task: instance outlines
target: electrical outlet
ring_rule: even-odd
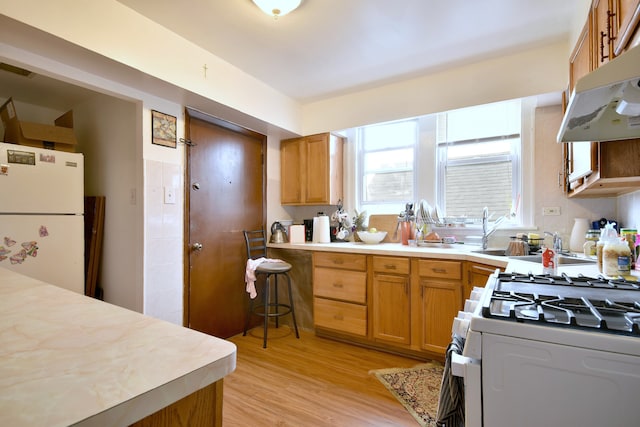
[[[542,210],[542,215],[545,216],[559,216],[560,214],[560,207],[543,207]]]
[[[168,187],[164,187],[164,203],[167,204],[175,204],[176,202],[176,195],[175,193],[176,191],[174,187],[166,186]]]

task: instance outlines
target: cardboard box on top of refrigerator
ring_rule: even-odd
[[[4,128],[4,142],[63,151],[70,152],[74,152],[77,141],[73,129],[73,120],[72,109],[55,120],[55,125],[48,125],[23,121],[19,120],[11,97],[0,108],[0,115]]]

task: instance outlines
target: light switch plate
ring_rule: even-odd
[[[164,203],[167,204],[175,204],[176,202],[176,191],[174,187],[166,186],[168,187],[164,187]]]
[[[543,207],[542,210],[542,215],[545,216],[559,216],[560,214],[560,207]]]

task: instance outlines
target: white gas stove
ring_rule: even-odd
[[[491,427],[532,426],[624,426],[639,425],[640,407],[637,402],[640,391],[640,287],[637,282],[597,278],[504,273],[497,272],[490,277],[485,289],[475,289],[465,311],[461,312],[454,322],[454,333],[465,337],[463,353],[452,357],[452,373],[465,379],[465,425]]]

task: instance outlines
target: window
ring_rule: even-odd
[[[405,203],[425,199],[432,205],[438,205],[441,216],[480,218],[486,205],[495,217],[511,215],[512,225],[522,224],[522,215],[518,205],[523,188],[521,165],[523,108],[528,103],[515,100],[460,109],[413,119],[362,127],[357,130],[357,171],[355,178],[357,197],[357,210],[372,213],[397,213],[404,209]],[[519,217],[512,217],[515,211]]]
[[[498,216],[515,214],[515,205],[519,199],[520,189],[521,103],[517,100],[468,108],[439,114],[437,122],[437,202],[451,218],[463,216],[479,218],[485,205]]]
[[[415,154],[417,138],[417,120],[407,120],[398,122],[388,123],[364,127],[359,130],[359,156],[361,172],[359,182],[359,203],[362,211],[377,206],[385,206],[394,211],[396,206],[403,206],[408,201],[415,199],[415,179],[414,175],[415,163]]]

